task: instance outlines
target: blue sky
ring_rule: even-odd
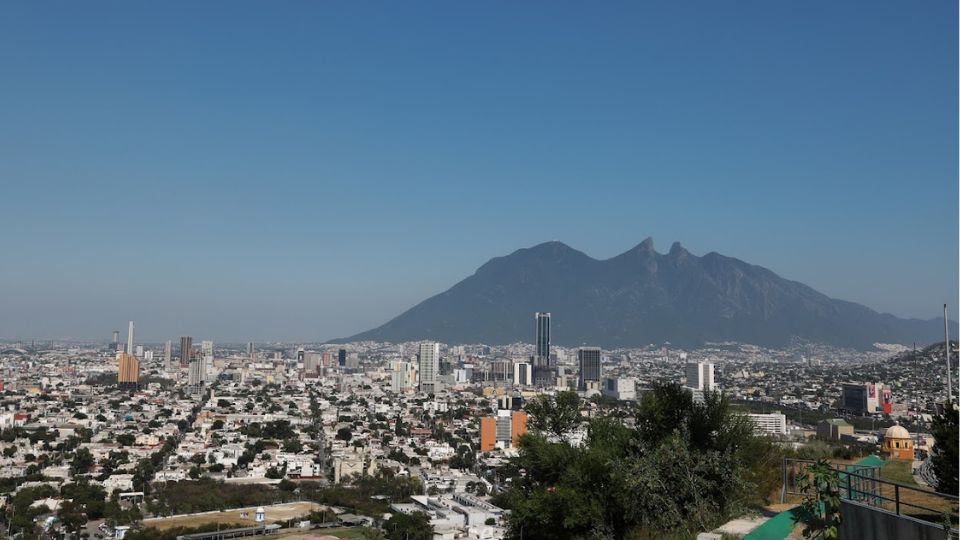
[[[0,17],[0,336],[104,338],[133,318],[143,338],[159,340],[189,334],[201,339],[246,341],[326,339],[365,330],[469,275],[487,259],[554,238],[601,259],[612,256],[653,235],[661,252],[677,239],[696,255],[716,251],[764,266],[828,294],[902,316],[932,318],[957,297],[957,2],[411,2],[22,2],[4,2]]]

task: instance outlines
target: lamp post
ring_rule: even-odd
[[[948,329],[948,325],[947,304],[944,304],[944,321],[945,343],[945,353],[947,368],[947,381],[948,403],[952,403],[952,380],[950,354],[950,345]]]

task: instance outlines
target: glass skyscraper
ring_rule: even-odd
[[[551,367],[550,351],[551,335],[551,314],[547,312],[538,312],[535,314],[536,324],[536,330],[535,353],[533,359],[533,377],[535,386],[550,386],[554,384],[555,380],[555,376]]]
[[[578,389],[585,390],[587,381],[594,381],[598,383],[601,379],[601,349],[596,347],[587,347],[578,349],[579,378]]]
[[[549,364],[550,352],[550,326],[551,314],[547,312],[536,312],[536,356],[544,359],[544,365]]]

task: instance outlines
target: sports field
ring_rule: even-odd
[[[238,509],[232,509],[221,512],[217,511],[157,518],[145,519],[143,523],[144,527],[152,527],[161,530],[177,527],[196,527],[210,523],[255,525],[254,515],[256,507],[249,507]],[[265,522],[270,523],[287,520],[306,515],[312,511],[318,511],[323,510],[324,506],[311,502],[297,502],[265,506]],[[241,516],[246,512],[246,517]]]

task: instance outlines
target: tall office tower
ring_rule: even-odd
[[[302,357],[305,373],[317,373],[321,365],[322,356],[318,353],[306,353],[301,349],[298,353],[298,357]]]
[[[209,357],[213,358],[213,348],[214,346],[212,341],[205,340],[201,342],[201,352],[202,356]]]
[[[111,346],[112,350],[117,351],[117,350],[119,343],[119,331],[114,330],[112,335],[112,339]]]
[[[537,312],[535,315],[536,324],[535,353],[531,360],[533,374],[534,384],[541,387],[548,386],[552,386],[555,382],[555,375],[551,369],[550,350],[550,327],[551,317],[550,313],[544,312]]]
[[[202,356],[197,356],[192,359],[189,365],[188,383],[192,390],[197,391],[203,382],[204,376],[204,361]]]
[[[587,381],[595,381],[598,383],[602,380],[601,365],[601,349],[597,347],[586,347],[578,349],[578,362],[579,368],[578,389],[586,391]]]
[[[419,344],[419,357],[420,391],[426,393],[436,392],[438,388],[437,379],[439,372],[439,356],[440,358],[439,344],[434,342],[427,342]]]
[[[685,367],[686,381],[686,386],[691,389],[703,391],[712,391],[716,390],[716,386],[714,378],[714,364],[710,362],[688,362]]]
[[[134,322],[129,320],[128,327],[128,337],[127,342],[126,353],[132,355],[134,354]]]
[[[551,345],[550,328],[551,314],[547,312],[539,312],[535,314],[536,322],[536,349],[535,356],[546,359],[549,363],[550,353],[550,343]]]
[[[532,373],[532,367],[530,363],[524,362],[518,362],[514,364],[514,372],[513,381],[515,385],[522,386],[529,386],[533,384]]]
[[[192,354],[192,337],[188,336],[182,336],[180,339],[180,366],[183,368],[189,367]]]
[[[345,349],[339,349],[338,354],[338,365],[343,368],[346,364],[347,352]]]
[[[356,353],[352,353],[347,356],[344,367],[348,369],[359,369],[359,355]]]
[[[247,345],[247,354],[248,358],[253,359],[255,351],[253,342],[248,342]]]
[[[170,340],[166,340],[164,348],[164,367],[170,367],[172,355],[172,343]]]
[[[126,352],[117,353],[118,369],[118,387],[125,389],[134,389],[138,386],[139,380],[139,362],[135,356]]]
[[[322,367],[326,368],[330,366],[332,357],[330,352],[326,351],[325,350],[322,354]]]
[[[505,360],[495,360],[490,362],[488,376],[487,380],[497,382],[506,382],[510,379],[514,372],[514,366],[512,361],[504,359]]]

